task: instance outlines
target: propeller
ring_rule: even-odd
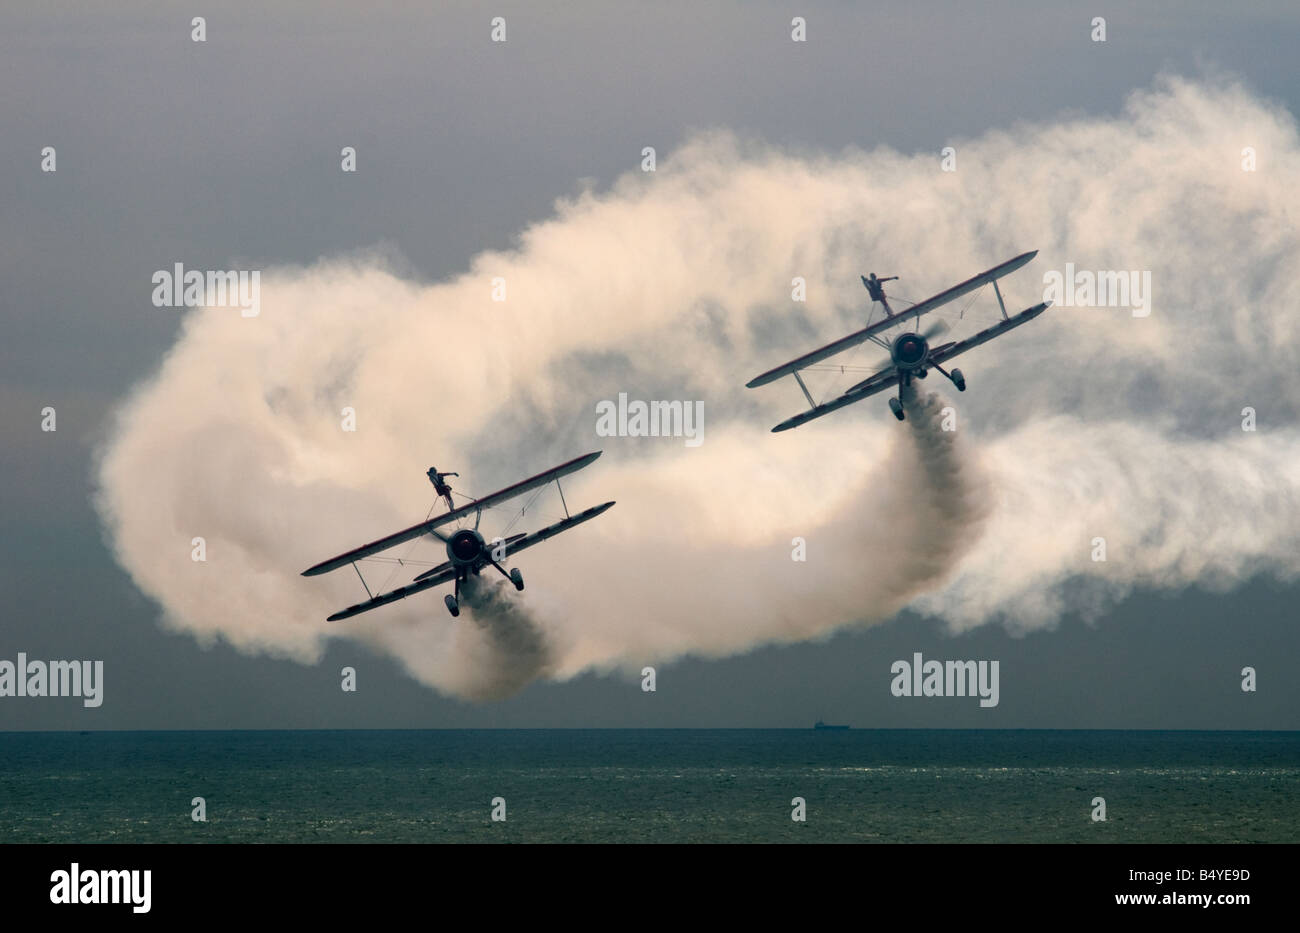
[[[936,319],[920,334],[928,341],[938,335],[943,333],[948,329],[948,325],[941,319]]]

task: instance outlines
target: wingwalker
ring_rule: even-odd
[[[559,479],[585,467],[602,455],[600,450],[574,459],[530,478],[457,507],[452,498],[452,489],[446,477],[459,475],[430,468],[428,475],[437,495],[449,506],[445,513],[317,564],[303,572],[304,576],[320,575],[352,563],[370,599],[330,615],[326,621],[342,620],[454,580],[454,594],[445,595],[445,604],[453,618],[459,615],[460,584],[491,565],[522,591],[524,583],[521,571],[514,567],[508,574],[500,562],[507,548],[511,554],[519,552],[600,515],[616,503],[610,501],[573,515],[569,514]],[[489,545],[478,529],[483,510],[545,485],[555,481],[567,518],[529,534],[514,534]],[[402,543],[422,537],[427,534],[444,542],[448,560],[421,573],[409,585],[375,596],[371,592],[355,563]],[[439,528],[466,519],[473,514],[473,527],[459,527],[448,535]]]
[[[787,375],[793,375],[811,408],[774,426],[773,432],[785,431],[895,386],[899,389],[898,396],[889,400],[890,409],[898,420],[905,419],[901,392],[915,378],[925,378],[929,368],[936,369],[950,380],[959,391],[965,391],[966,383],[960,369],[946,370],[942,363],[1031,320],[1048,308],[1052,302],[1046,301],[1024,310],[1013,317],[1008,315],[997,280],[1025,265],[1038,254],[1035,250],[1020,255],[900,312],[893,311],[884,290],[884,284],[898,277],[877,278],[875,273],[861,279],[873,301],[882,304],[886,316],[874,324],[757,376],[746,385],[751,388],[765,385]],[[922,315],[990,283],[994,286],[1004,320],[964,340],[931,346],[930,341],[942,327],[942,322],[922,332],[917,329],[902,332],[890,341],[883,339],[880,333],[908,321],[918,321]],[[866,341],[872,342],[890,353],[889,365],[848,389],[844,394],[828,402],[817,405],[800,375],[800,371]]]

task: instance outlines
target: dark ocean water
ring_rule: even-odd
[[[1300,840],[1300,733],[862,730],[819,732],[808,730],[559,730],[0,733],[0,842],[785,842],[1295,842]],[[206,798],[208,823],[191,821],[191,799]],[[807,822],[791,821],[791,798],[807,799]],[[1108,821],[1091,821],[1091,799],[1105,797]],[[490,821],[493,797],[506,798],[506,822]]]

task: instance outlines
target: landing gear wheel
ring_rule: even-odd
[[[446,606],[449,612],[453,617],[457,617],[459,614],[459,609],[458,600],[453,596],[448,594],[444,597]]]
[[[952,373],[952,381],[959,391],[964,392],[966,388],[966,382],[960,369],[953,368]]]
[[[889,398],[889,407],[896,418],[901,421],[904,420],[905,416],[902,404],[900,400],[896,398]]]
[[[512,568],[510,572],[509,576],[517,591],[522,591],[524,588],[524,583],[521,571],[517,568]]]

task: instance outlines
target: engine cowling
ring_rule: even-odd
[[[461,529],[452,534],[445,543],[449,561],[458,566],[472,566],[479,561],[486,547],[483,537],[475,530],[469,529]]]
[[[929,353],[929,347],[927,339],[919,333],[906,332],[895,338],[891,348],[891,356],[894,364],[897,368],[905,370],[912,370],[921,366],[927,358]]]

